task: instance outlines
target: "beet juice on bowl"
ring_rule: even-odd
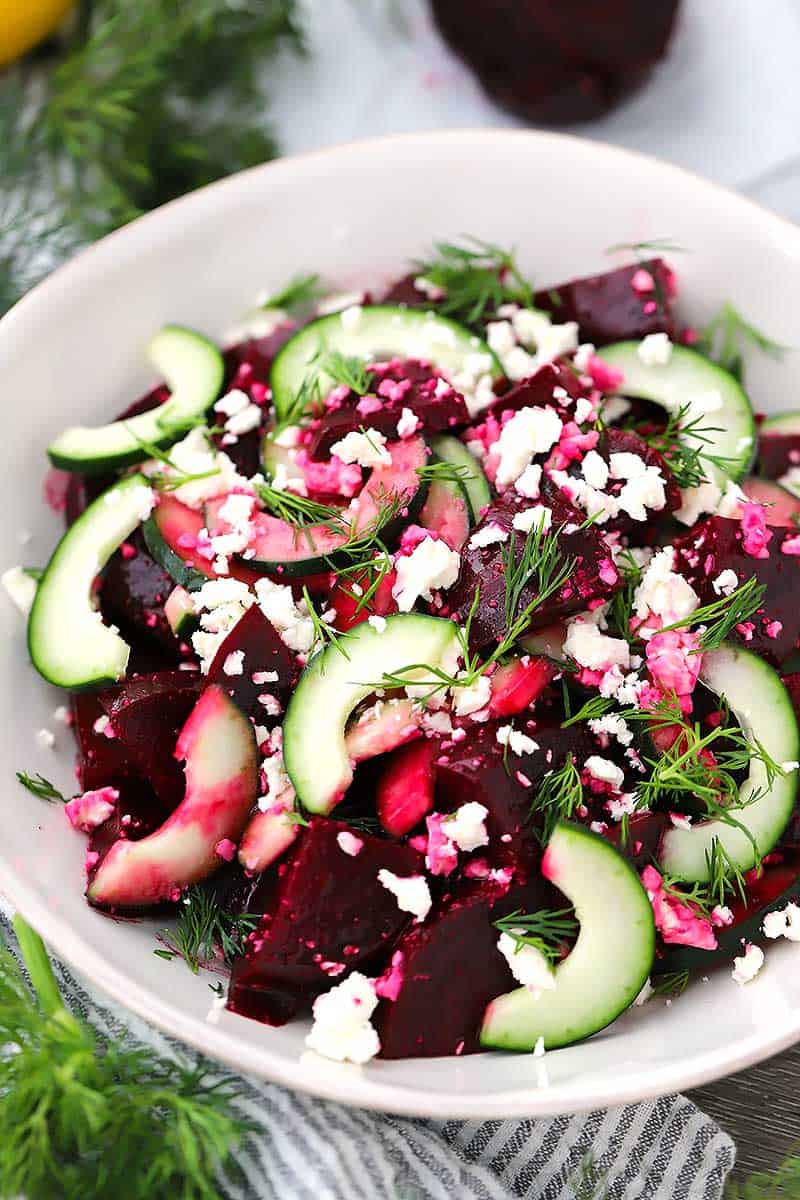
[[[77,742],[79,793],[65,802],[64,836],[86,838],[85,897],[101,913],[151,916],[156,954],[214,972],[214,988],[230,1010],[274,1026],[310,1014],[309,1049],[340,1061],[472,1053],[482,1048],[545,1052],[590,1036],[654,993],[678,994],[692,973],[724,964],[743,985],[762,967],[764,938],[799,938],[797,811],[800,584],[800,413],[757,420],[742,379],[748,350],[778,350],[726,303],[706,331],[681,321],[676,273],[657,247],[630,246],[622,268],[533,290],[509,251],[470,240],[444,245],[381,296],[327,292],[316,277],[297,277],[250,315],[222,350],[201,333],[174,324],[155,333],[147,353],[163,382],[106,426],[68,428],[47,448],[68,528],[43,571],[12,566],[2,581],[24,614],[32,666],[67,694],[53,718],[71,724]],[[45,778],[20,772],[20,781],[38,797],[60,798]]]

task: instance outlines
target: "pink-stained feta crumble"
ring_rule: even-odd
[[[331,457],[329,461],[323,462],[312,461],[306,450],[297,451],[295,463],[303,472],[303,477],[308,494],[340,495],[346,498],[352,498],[360,491],[362,480],[362,470],[358,463],[345,463],[336,457]]]
[[[624,373],[619,369],[612,367],[597,356],[591,356],[586,365],[586,372],[591,379],[593,386],[601,392],[608,393],[617,391],[624,382]]]
[[[740,519],[742,534],[742,545],[746,553],[755,558],[763,559],[769,557],[767,546],[773,535],[773,531],[767,524],[764,506],[751,502],[742,504],[742,511]]]
[[[119,797],[119,791],[112,787],[104,787],[99,789],[91,790],[73,798],[64,807],[65,814],[73,827],[84,832],[90,832],[110,818],[113,813]]]
[[[441,876],[449,876],[456,867],[458,862],[458,850],[452,840],[448,837],[444,825],[446,815],[434,812],[426,817],[426,824],[428,832],[428,839],[426,855],[426,866],[432,875]]]
[[[337,844],[342,851],[349,856],[354,857],[358,855],[363,848],[364,844],[363,839],[348,831],[341,831],[337,836]]]
[[[232,861],[236,854],[237,846],[231,839],[226,838],[219,841],[215,847],[215,852],[217,856],[228,862]]]
[[[679,697],[691,695],[695,687],[702,663],[702,655],[699,651],[699,639],[697,634],[689,631],[673,630],[655,634],[646,644],[646,655],[648,668],[653,681],[667,694],[674,692]]]
[[[783,623],[778,620],[773,620],[764,622],[764,630],[767,637],[774,640],[780,634],[783,628]]]
[[[664,891],[662,877],[654,867],[648,865],[642,872],[641,879],[652,905],[656,927],[665,943],[686,945],[708,950],[717,948],[717,940],[710,922],[702,915],[696,906],[685,903]]]
[[[376,979],[374,985],[376,994],[383,999],[394,1001],[399,997],[404,978],[404,956],[402,951],[395,951],[392,957],[390,965],[384,973]]]
[[[800,534],[785,538],[781,546],[781,552],[786,555],[791,556],[800,556]]]

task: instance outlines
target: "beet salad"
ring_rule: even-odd
[[[743,383],[747,354],[780,350],[729,305],[702,331],[681,321],[675,274],[656,245],[618,248],[614,270],[534,290],[509,251],[469,239],[441,245],[384,293],[327,293],[316,276],[299,276],[261,304],[219,347],[202,333],[174,324],[155,333],[146,352],[161,382],[108,425],[67,428],[49,447],[48,498],[64,511],[67,529],[44,569],[12,567],[2,581],[25,613],[32,666],[67,695],[53,716],[75,733],[79,793],[68,800],[42,775],[17,777],[37,797],[65,800],[64,838],[86,837],[85,899],[103,913],[151,918],[156,954],[211,972],[215,1006],[275,1026],[310,1015],[309,1049],[336,1060],[454,1055],[490,1048],[543,1053],[597,1033],[629,1008],[722,964],[743,985],[764,965],[763,938],[800,940],[800,849],[797,815],[800,589],[800,413],[757,419]]]

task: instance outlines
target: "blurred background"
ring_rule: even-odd
[[[0,0],[0,311],[71,250],[163,201],[232,171],[264,159],[373,135],[434,128],[540,126],[563,129],[662,156],[737,189],[793,219],[800,218],[800,87],[795,84],[800,5],[790,0],[674,0],[392,0],[147,0]]]

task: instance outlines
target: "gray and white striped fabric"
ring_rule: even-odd
[[[678,1096],[584,1115],[521,1121],[428,1121],[350,1109],[244,1076],[239,1107],[259,1128],[242,1149],[233,1171],[220,1184],[225,1200],[505,1200],[511,1196],[528,1200],[720,1200],[735,1154],[732,1140],[688,1099]],[[134,1046],[146,1043],[169,1057],[177,1054],[215,1069],[200,1056],[91,992],[63,964],[54,964],[66,1002],[104,1036]],[[13,930],[0,912],[0,935],[15,949]]]

